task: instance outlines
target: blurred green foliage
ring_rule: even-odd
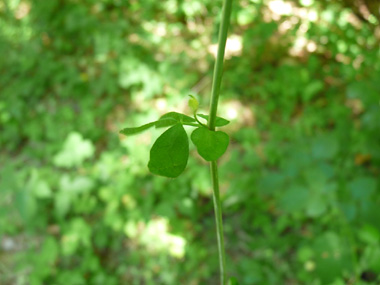
[[[190,156],[187,168],[181,178],[173,180],[149,175],[146,164],[152,139],[158,136],[157,132],[137,137],[119,138],[118,131],[121,127],[146,123],[169,111],[184,111],[188,94],[197,94],[203,107],[207,105],[210,91],[214,46],[222,1],[176,0],[157,1],[89,0],[47,1],[5,0],[0,3],[0,242],[0,284],[217,284],[218,264],[208,167],[200,159]],[[232,121],[226,129],[232,139],[227,154],[221,161],[221,182],[229,272],[242,284],[378,284],[380,280],[380,54],[379,17],[375,1],[362,10],[352,1],[315,1],[248,0],[235,2],[219,113]]]

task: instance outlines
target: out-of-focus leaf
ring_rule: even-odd
[[[325,135],[318,137],[313,141],[312,146],[312,153],[314,157],[314,158],[319,159],[327,159],[325,160],[331,159],[336,155],[339,150],[339,145],[337,139],[331,135]]]
[[[288,213],[294,213],[298,211],[304,210],[306,207],[309,196],[309,193],[307,188],[302,186],[297,185],[293,185],[289,187],[282,193],[281,199],[280,197],[279,201],[279,205],[281,209]],[[276,175],[272,175],[268,177],[272,177],[276,180]],[[270,182],[275,183],[275,180]],[[267,186],[272,185],[271,183]]]
[[[304,102],[310,101],[316,94],[322,90],[324,86],[322,81],[312,81],[312,82],[308,84],[302,94],[302,99],[303,97]]]
[[[358,235],[361,240],[366,243],[370,244],[377,245],[380,240],[380,233],[378,229],[371,225],[367,224],[366,224],[359,230]]]
[[[380,272],[380,249],[378,245],[371,245],[367,247],[366,247],[364,251],[361,260],[361,264],[365,264],[366,268],[367,268],[375,273],[379,274]]]
[[[40,198],[47,198],[51,197],[52,193],[52,192],[47,182],[41,179],[37,170],[33,169],[29,180],[27,189],[32,192],[35,197]]]
[[[15,199],[15,205],[21,216],[24,221],[27,222],[33,219],[37,211],[37,204],[36,200],[32,194],[31,191],[24,191],[20,189],[16,192]]]
[[[71,168],[69,167],[80,166],[84,161],[84,160],[92,157],[94,153],[95,149],[91,141],[83,139],[82,135],[78,133],[74,132],[70,133],[64,143],[63,149],[54,157],[53,161],[56,166]]]
[[[344,271],[351,272],[353,265],[349,246],[340,236],[333,232],[328,232],[315,239],[313,248],[315,253],[315,257],[316,266],[314,272],[322,282],[324,284],[329,284],[337,278],[341,276]]]
[[[70,208],[72,199],[70,193],[64,192],[60,192],[56,194],[54,198],[54,202],[55,208],[54,206],[55,213],[57,216],[61,218],[65,216],[68,212]]]
[[[78,247],[81,246],[86,247],[90,245],[91,231],[92,233],[91,227],[81,218],[74,218],[70,223],[68,230],[64,232],[62,240],[62,254],[68,256],[74,254]]]
[[[321,216],[327,209],[327,205],[325,201],[322,197],[318,196],[314,196],[316,197],[311,197],[310,201],[308,202],[306,210],[306,214],[310,217],[315,218]]]
[[[358,200],[365,201],[369,201],[371,196],[375,192],[376,188],[376,180],[370,177],[356,177],[355,179],[348,184],[349,189],[353,198]]]

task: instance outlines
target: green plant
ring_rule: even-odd
[[[191,139],[201,157],[210,162],[210,168],[213,190],[213,198],[216,224],[220,269],[220,279],[221,284],[226,284],[226,262],[224,244],[222,212],[219,194],[219,183],[217,161],[226,151],[229,143],[229,137],[224,131],[216,131],[216,127],[221,127],[226,125],[230,122],[222,117],[216,117],[222,77],[225,48],[232,7],[232,0],[225,0],[223,5],[221,25],[219,31],[218,48],[216,62],[214,68],[214,72],[212,86],[210,108],[210,115],[197,114],[199,104],[197,100],[194,96],[190,95],[189,106],[193,112],[193,118],[181,113],[173,112],[167,113],[162,116],[156,121],[134,128],[125,128],[119,132],[125,135],[134,135],[142,132],[154,126],[157,128],[170,127],[156,140],[151,149],[148,167],[151,173],[171,178],[176,178],[183,172],[187,164],[189,153],[189,144],[187,134],[183,126],[197,127],[191,134]],[[199,121],[198,116],[208,121],[206,125]]]
[[[214,58],[206,55],[216,41],[213,36],[222,1],[201,0],[183,1],[97,1],[87,0],[65,1],[24,1],[6,0],[0,2],[0,51],[6,55],[0,62],[0,284],[169,284],[217,284],[219,266],[213,228],[215,223],[208,169],[197,157],[189,156],[187,167],[179,179],[168,179],[148,173],[149,147],[144,135],[120,140],[116,134],[122,126],[138,126],[165,113],[165,105],[176,106],[184,98],[182,90],[191,90],[209,104],[212,69],[205,73],[205,67],[213,64]],[[233,121],[227,132],[231,141],[219,170],[225,237],[227,248],[228,274],[237,275],[241,284],[380,284],[380,147],[379,79],[380,75],[379,33],[368,1],[361,1],[366,15],[361,16],[341,1],[286,1],[256,0],[234,2],[231,37],[233,51],[225,62],[222,91],[223,101],[217,110]],[[197,119],[206,126],[206,121],[197,113]],[[196,128],[183,126],[187,133]]]

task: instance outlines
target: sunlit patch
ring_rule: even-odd
[[[224,117],[229,120],[234,120],[235,122],[234,126],[243,125],[247,126],[251,126],[255,125],[256,119],[252,108],[246,106],[239,101],[237,100],[229,100],[231,101],[224,102],[220,109],[220,115]]]
[[[352,112],[354,115],[358,115],[364,112],[364,106],[361,100],[360,99],[356,99],[352,98],[353,99],[346,99],[345,105],[349,108],[350,108]]]
[[[164,98],[160,98],[155,101],[155,106],[156,108],[159,112],[163,112],[167,110],[167,103],[165,102],[167,102]]]
[[[347,18],[347,22],[354,26],[355,28],[359,29],[361,28],[363,24],[353,13],[349,13],[346,17]]]
[[[353,62],[353,66],[355,69],[359,69],[364,61],[364,56],[362,55],[360,55],[356,57]]]
[[[139,40],[139,36],[136,34],[135,33],[131,33],[128,37],[128,41],[132,43],[137,43]]]
[[[362,15],[365,19],[370,20],[371,15],[372,16],[366,4],[360,1],[358,1],[359,6],[359,10]]]
[[[153,31],[157,36],[163,37],[167,35],[167,31],[165,23],[161,22],[158,22],[156,26]]]
[[[291,3],[286,2],[279,0],[273,0],[275,1],[270,1],[268,4],[269,9],[273,12],[272,13],[282,16],[283,15],[290,15],[292,12],[292,7]]]
[[[293,27],[293,26],[291,22],[292,21],[286,20],[279,25],[279,29],[280,33],[284,34]]]
[[[310,260],[306,262],[305,261],[304,267],[306,271],[310,272],[315,270],[316,266],[315,262],[314,262]]]
[[[322,45],[326,45],[329,41],[328,37],[326,36],[321,36],[320,38],[320,42]]]
[[[315,52],[317,48],[317,47],[316,43],[312,41],[309,41],[311,42],[307,43],[306,47],[307,51],[311,52]]]
[[[225,53],[225,58],[230,58],[233,56],[237,56],[241,55],[242,51],[242,37],[237,35],[232,35],[228,38],[227,39]],[[208,47],[208,50],[216,59],[218,46],[217,44],[213,44]]]
[[[29,3],[23,2],[21,2],[17,8],[17,10],[15,12],[15,18],[19,20],[25,17],[29,14],[31,8]]]
[[[293,46],[290,48],[289,53],[293,56],[298,56],[302,55],[302,51],[303,51],[307,44],[307,39],[304,37],[299,36],[294,42]]]
[[[314,0],[300,0],[301,5],[305,6],[309,7],[307,6],[312,6],[314,4]]]
[[[368,21],[372,24],[374,25],[378,24],[377,18],[373,15],[371,13],[368,17]]]
[[[318,20],[318,14],[316,10],[311,10],[308,12],[308,16],[307,16],[309,21],[312,22],[314,22]]]
[[[236,109],[230,108],[227,111],[227,118],[230,120],[236,119],[238,117],[238,113]]]
[[[338,62],[340,62],[344,64],[349,64],[351,60],[350,57],[347,56],[343,54],[340,53],[336,55],[335,58]]]
[[[153,253],[167,252],[172,256],[178,258],[182,258],[185,253],[186,241],[183,237],[169,233],[169,224],[167,219],[160,217],[150,221],[146,224],[141,222],[136,222],[130,221],[125,224],[124,231],[127,236],[133,239],[136,239],[139,244],[145,247],[149,251]]]

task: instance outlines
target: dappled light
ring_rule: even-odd
[[[100,1],[88,0],[62,1],[5,0],[0,3],[0,285],[27,284],[174,284],[219,284],[219,265],[209,161],[218,161],[228,276],[234,276],[240,284],[314,284],[329,285],[352,284],[380,284],[380,1],[298,0],[249,0],[233,1],[230,27],[228,35],[215,131],[208,126],[212,78],[217,51],[222,1],[200,0],[127,1],[115,0]],[[181,156],[173,158],[175,149]]]
[[[126,235],[131,238],[136,240],[140,245],[146,247],[147,250],[153,253],[156,253],[162,251],[168,253],[174,257],[179,258],[183,258],[185,253],[186,240],[180,236],[175,235],[168,233],[168,223],[167,219],[163,218],[156,218],[149,221],[147,225],[143,221],[139,222],[128,221],[124,229]]]

